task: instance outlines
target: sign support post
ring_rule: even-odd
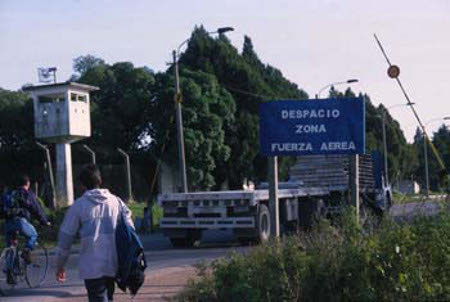
[[[349,156],[350,171],[349,176],[349,184],[351,195],[350,197],[351,203],[354,207],[355,205],[356,213],[356,220],[359,224],[360,203],[359,184],[359,156],[358,154],[354,154]]]
[[[271,229],[270,231],[272,236],[278,239],[280,235],[279,214],[279,210],[278,187],[278,163],[277,156],[271,156],[268,158],[269,176],[269,210],[271,214],[270,217],[271,218],[270,225]]]

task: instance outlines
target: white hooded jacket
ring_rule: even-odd
[[[58,240],[58,248],[56,265],[57,269],[63,268],[67,261],[73,241],[77,233],[79,233],[80,239],[80,245],[79,274],[81,279],[94,279],[106,276],[114,277],[118,270],[115,237],[115,230],[117,223],[118,216],[123,210],[128,223],[133,226],[131,218],[131,212],[125,204],[116,196],[112,194],[106,189],[94,189],[85,192],[81,197],[77,199],[69,209],[60,228]]]

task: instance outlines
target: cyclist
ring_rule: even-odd
[[[5,233],[6,244],[9,245],[11,241],[17,232],[27,238],[27,240],[21,256],[27,264],[31,264],[30,251],[33,250],[37,242],[38,234],[35,228],[31,223],[31,217],[33,216],[39,219],[40,223],[43,225],[50,225],[38,202],[34,193],[30,189],[30,178],[24,174],[18,176],[16,181],[15,188],[2,196],[3,202],[3,209],[6,214]]]

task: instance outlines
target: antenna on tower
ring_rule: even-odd
[[[52,80],[51,76],[53,76],[53,82],[56,83],[56,75],[57,67],[50,67],[48,68],[38,68],[38,78],[39,82],[46,83],[50,83]]]

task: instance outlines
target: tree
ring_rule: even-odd
[[[449,127],[444,124],[438,129],[438,131],[434,133],[432,141],[440,157],[444,164],[445,168],[443,169],[438,162],[435,155],[433,154],[429,156],[430,172],[430,180],[431,188],[436,191],[445,189],[444,177],[446,177],[449,172],[448,170],[450,166],[450,131]]]
[[[297,85],[285,79],[280,71],[273,67],[262,63],[254,51],[253,45],[249,37],[245,38],[243,51],[240,55],[223,34],[215,39],[208,35],[207,31],[200,27],[195,29],[189,41],[187,50],[182,55],[180,59],[181,70],[185,68],[192,70],[215,74],[219,84],[231,94],[236,103],[235,124],[225,128],[225,144],[231,147],[231,156],[226,164],[227,177],[230,188],[241,188],[243,179],[252,179],[258,182],[267,179],[267,159],[259,154],[259,126],[258,107],[260,102],[265,100],[290,99],[307,99],[307,94],[302,90],[298,89]],[[280,158],[280,177],[286,179],[289,163],[294,159],[286,158]]]
[[[183,98],[183,107],[184,133],[187,167],[190,190],[209,189],[225,181],[227,173],[227,165],[230,155],[231,148],[225,142],[225,129],[231,128],[234,123],[235,104],[231,95],[219,85],[215,76],[201,71],[194,72],[184,67],[180,74],[180,81]],[[173,119],[174,111],[174,104],[173,73],[169,72],[157,76],[157,102],[154,113],[155,131],[154,136],[155,138],[153,148],[155,155],[165,145],[167,150],[163,156],[165,160],[176,166],[177,151]]]
[[[132,63],[126,62],[122,62],[111,65],[101,64],[88,68],[80,77],[79,82],[88,84],[100,87],[100,90],[92,94],[91,98],[92,124],[93,128],[92,137],[86,142],[95,145],[101,145],[110,149],[114,149],[118,147],[128,150],[137,150],[145,146],[142,145],[142,139],[145,134],[151,132],[150,128],[152,127],[151,115],[154,98],[153,92],[153,86],[155,83],[154,75],[150,72],[148,68],[135,68]]]
[[[88,55],[76,57],[73,61],[73,68],[76,73],[76,74],[72,76],[73,81],[74,80],[78,79],[81,75],[85,74],[88,70],[96,67],[101,65],[105,65],[105,61],[102,59],[88,54]]]
[[[41,176],[40,168],[42,163],[40,150],[37,149],[35,142],[34,133],[33,106],[31,98],[25,93],[21,91],[10,91],[0,88],[0,187],[4,184],[11,185],[11,175],[22,172],[29,174],[34,179]]]

